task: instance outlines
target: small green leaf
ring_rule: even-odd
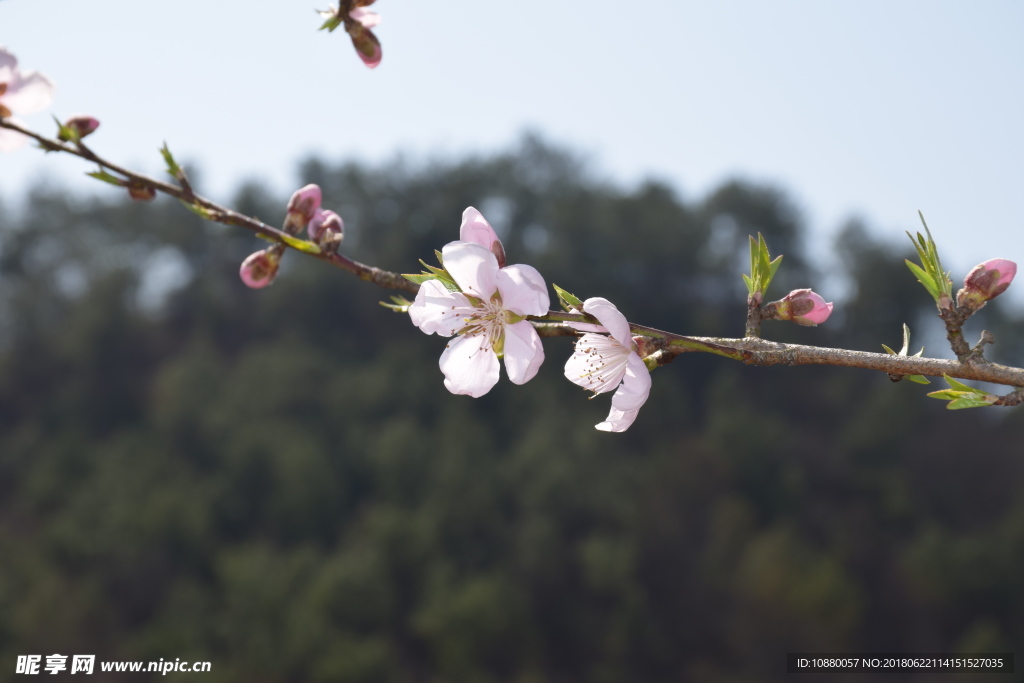
[[[282,242],[297,250],[314,255],[318,255],[322,253],[322,249],[314,243],[307,241],[298,239],[285,233],[279,235]]]
[[[392,303],[381,301],[378,303],[382,306],[398,313],[407,313],[413,302],[403,297],[397,296],[391,296]]]
[[[963,397],[952,401],[947,405],[947,409],[952,410],[981,407],[986,407],[991,405],[990,401],[982,399],[978,399],[971,397]]]
[[[582,312],[583,308],[583,303],[579,298],[555,284],[552,282],[552,286],[556,292],[563,306],[567,311],[576,310]]]
[[[942,400],[952,400],[960,398],[966,394],[970,394],[972,392],[964,392],[949,390],[948,389],[928,393],[926,396]]]
[[[921,267],[909,260],[905,260],[908,267],[918,280],[937,301],[941,291],[932,276],[925,272]]]
[[[426,281],[438,279],[435,275],[429,274],[402,274],[402,278],[403,277],[412,282],[416,284],[422,285]]]
[[[205,208],[198,204],[183,201],[182,204],[191,211],[203,218],[209,220],[212,214]],[[257,234],[257,236],[276,243],[277,241],[265,236]]]
[[[179,179],[182,170],[175,160],[166,142],[160,150],[167,167],[167,172],[173,177]]]
[[[742,274],[742,277],[748,289],[748,293],[752,295],[755,292],[753,280],[746,274]]]
[[[899,355],[889,347],[887,345],[883,344],[881,345],[883,348],[889,355]]]
[[[439,264],[443,267],[443,255],[441,251],[435,249],[434,252]]]
[[[116,186],[123,187],[125,183],[123,180],[113,175],[102,169],[86,174],[86,175]]]
[[[930,384],[930,381],[922,375],[910,375],[905,378],[915,383],[925,385]]]
[[[952,389],[957,391],[974,392],[981,392],[977,389],[964,384],[953,378],[947,375],[942,375]]]
[[[334,14],[327,19],[321,26],[318,30],[323,30],[325,29],[332,33],[337,27],[343,23],[343,19],[340,15]]]

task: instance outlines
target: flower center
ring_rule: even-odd
[[[583,371],[580,375],[578,384],[591,391],[596,395],[616,388],[623,378],[631,351],[610,338],[597,335],[586,335],[577,345],[575,353],[583,362]]]
[[[465,318],[466,326],[459,331],[460,335],[470,336],[485,335],[487,339],[486,350],[492,350],[500,354],[503,350],[504,325],[508,322],[508,312],[503,309],[500,297],[495,297],[489,301],[484,301],[477,305],[470,317]]]

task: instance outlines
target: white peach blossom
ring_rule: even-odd
[[[574,353],[566,364],[564,374],[572,382],[597,394],[615,391],[608,418],[595,426],[600,431],[623,432],[631,426],[649,395],[651,384],[650,373],[638,353],[626,319],[610,301],[600,297],[584,300],[583,311],[598,319],[600,325],[584,323],[569,323],[573,328],[588,332],[577,341]]]
[[[459,240],[448,244],[442,250],[443,265],[462,291],[450,291],[440,280],[428,280],[422,284],[409,311],[411,321],[425,333],[454,337],[441,355],[439,366],[445,376],[445,386],[453,393],[479,397],[487,393],[499,380],[499,357],[503,357],[508,378],[515,384],[523,384],[535,376],[544,359],[544,351],[538,334],[525,316],[546,314],[551,301],[543,278],[533,266],[518,264],[500,268],[494,253],[479,243]]]

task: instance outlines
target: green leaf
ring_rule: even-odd
[[[58,134],[57,136],[59,140],[67,142],[76,143],[80,140],[80,137],[77,130],[71,127],[65,125],[55,116],[52,116],[58,127]]]
[[[279,236],[281,241],[293,248],[300,251],[314,255],[318,255],[322,253],[322,249],[314,243],[307,241],[298,239],[285,233],[281,233]]]
[[[568,311],[570,311],[574,309],[582,312],[583,308],[583,303],[579,298],[555,284],[552,282],[552,286],[556,292],[564,308]]]
[[[343,20],[341,16],[336,14],[329,17],[321,26],[318,30],[323,30],[325,29],[332,33],[337,27],[343,23]]]
[[[908,267],[918,280],[937,301],[940,295],[940,291],[934,279],[918,265],[909,260],[905,260]]]
[[[952,389],[959,391],[972,392],[981,392],[977,389],[964,384],[953,378],[947,375],[942,375]]]
[[[881,345],[883,348],[889,355],[899,355],[889,347],[887,345],[883,344]]]
[[[402,276],[408,280],[416,284],[422,285],[426,281],[438,279],[435,275],[425,273],[423,274],[402,274]]]
[[[182,170],[175,160],[166,142],[160,150],[160,152],[166,164],[168,173],[176,179],[180,179],[180,175]]]
[[[925,385],[930,384],[930,381],[922,375],[910,375],[905,378],[915,383]]]
[[[948,389],[928,393],[926,396],[942,400],[952,400],[960,398],[966,394],[967,396],[973,392],[965,392],[949,390]]]
[[[198,204],[182,201],[182,204],[191,211],[203,218],[209,220],[212,214],[205,208]],[[261,235],[257,234],[257,236],[272,242],[277,243],[277,240]]]
[[[439,264],[443,267],[443,255],[441,251],[435,249],[434,252]]]
[[[400,296],[391,296],[392,303],[381,301],[378,303],[384,307],[399,313],[407,313],[413,302],[412,302],[405,298]]]
[[[742,274],[742,277],[747,287],[749,294],[753,295],[754,291],[755,291],[753,282],[749,276],[745,274]]]
[[[92,177],[115,186],[122,187],[124,186],[124,181],[102,169],[86,174],[86,176]]]
[[[947,409],[952,410],[990,406],[991,402],[986,400],[973,398],[974,397],[963,397],[952,401],[947,405]]]
[[[998,398],[979,389],[970,387],[946,375],[942,375],[952,389],[938,391],[929,393],[929,397],[952,401],[947,405],[947,409],[954,410],[968,408],[991,406]]]

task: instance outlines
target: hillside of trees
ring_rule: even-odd
[[[239,262],[264,244],[242,230],[204,223],[175,202],[133,203],[103,186],[89,199],[40,186],[21,211],[0,210],[0,663],[11,668],[18,654],[96,654],[99,659],[211,660],[210,682],[483,683],[714,683],[785,680],[786,652],[1007,652],[1024,640],[1024,409],[948,411],[925,388],[868,371],[817,367],[757,368],[702,354],[686,354],[654,372],[651,398],[625,435],[594,431],[609,409],[561,376],[572,340],[545,339],[547,360],[536,379],[519,388],[504,380],[481,400],[448,394],[436,363],[445,343],[377,304],[390,293],[292,252],[274,286],[250,291],[238,279]],[[309,159],[301,170],[347,222],[343,251],[366,263],[405,273],[457,236],[462,209],[474,204],[501,230],[510,263],[531,263],[550,281],[582,297],[607,296],[634,322],[687,334],[743,336],[747,235],[761,232],[784,261],[771,295],[821,282],[807,255],[807,230],[792,199],[779,189],[736,182],[691,200],[655,181],[627,190],[593,178],[580,158],[532,137],[510,152],[447,162],[374,166]],[[813,329],[766,321],[766,338],[874,351],[899,344],[904,321],[914,329],[935,307],[901,262],[910,254],[851,221],[836,242],[850,293],[827,325]],[[984,326],[996,334],[993,360],[1024,364],[1024,321],[1010,303],[999,299],[967,327],[973,340]],[[233,208],[279,225],[287,199],[252,183],[239,189]]]

